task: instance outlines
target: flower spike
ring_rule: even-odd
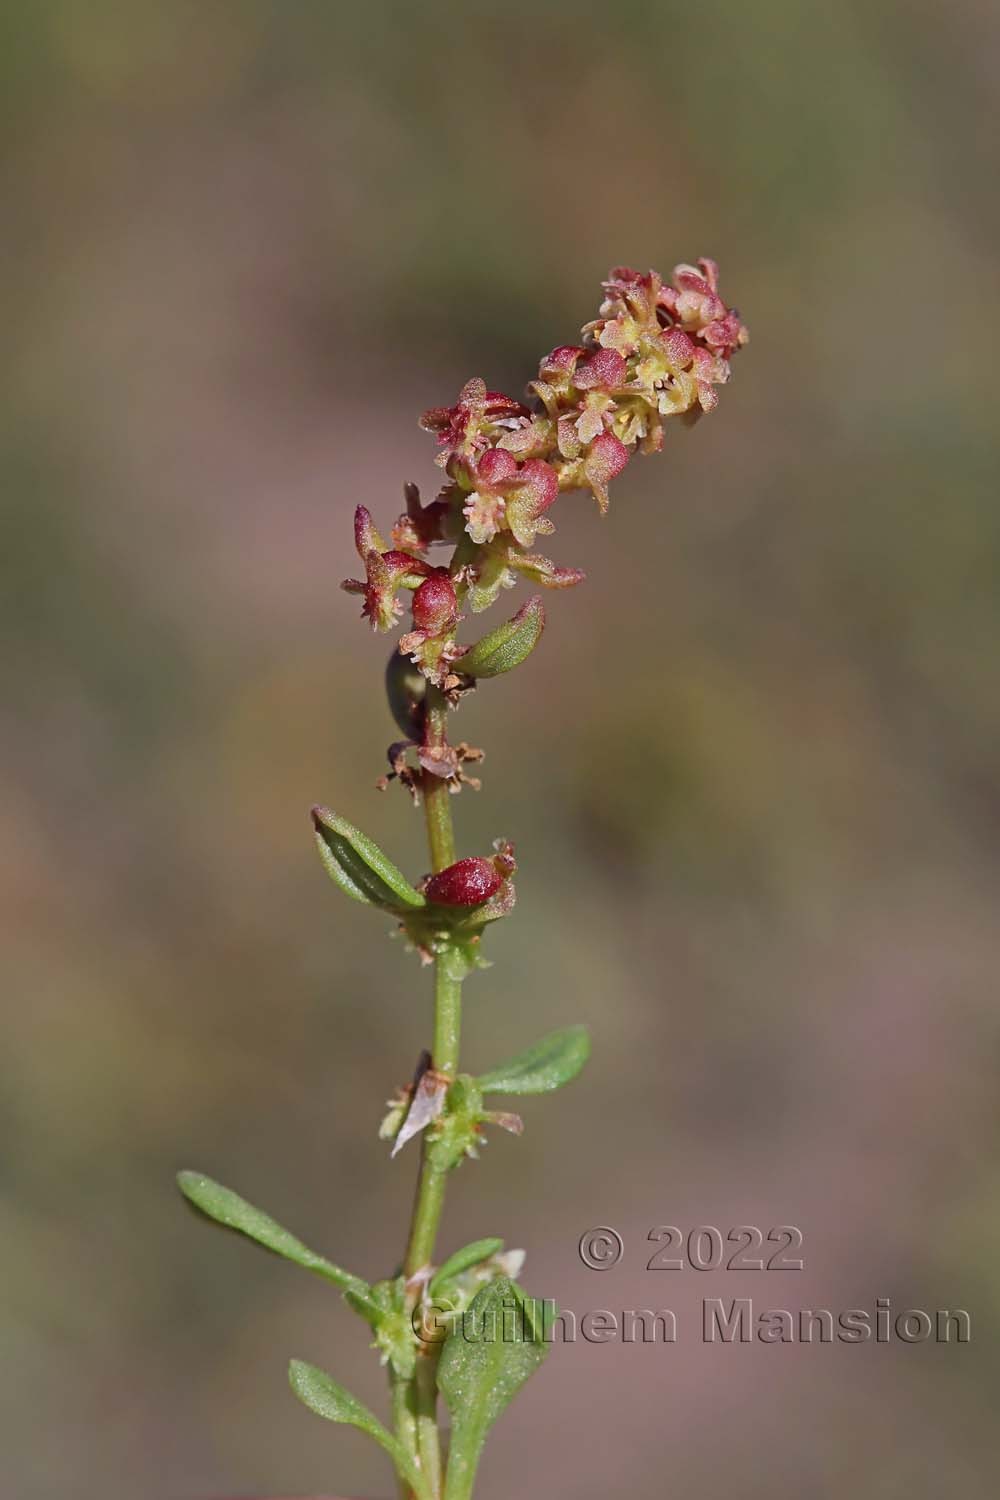
[[[392,1157],[419,1135],[417,1191],[405,1250],[392,1276],[369,1284],[309,1249],[266,1214],[200,1173],[180,1173],[180,1190],[202,1213],[332,1283],[366,1323],[391,1381],[395,1434],[324,1372],[294,1359],[288,1372],[293,1391],[315,1414],[366,1431],[393,1458],[402,1492],[414,1500],[470,1500],[485,1433],[547,1353],[555,1307],[527,1297],[516,1283],[525,1257],[496,1238],[477,1240],[439,1262],[437,1242],[447,1176],[462,1163],[477,1160],[493,1126],[519,1136],[525,1127],[519,1114],[485,1107],[485,1096],[545,1094],[575,1079],[590,1053],[585,1027],[563,1027],[478,1077],[461,1070],[462,983],[488,963],[479,950],[493,924],[510,916],[517,898],[515,849],[505,838],[494,840],[491,855],[458,856],[450,795],[480,783],[467,769],[483,760],[483,751],[448,736],[449,715],[478,685],[522,666],[542,639],[546,613],[539,593],[470,645],[457,641],[464,615],[485,610],[523,578],[550,591],[574,587],[585,575],[536,551],[537,538],[554,532],[552,517],[560,493],[589,491],[604,513],[611,485],[635,454],[660,450],[668,417],[695,419],[715,408],[747,329],[721,298],[716,263],[706,259],[676,266],[671,279],[618,266],[608,275],[597,317],[583,328],[580,343],[559,345],[543,358],[522,402],[470,379],[453,405],[425,411],[421,425],[436,436],[445,483],[428,506],[412,483],[404,486],[404,508],[385,539],[363,504],[354,513],[354,537],[364,576],[345,580],[374,631],[397,628],[408,591],[410,616],[385,669],[386,706],[400,736],[387,749],[388,769],[376,785],[398,781],[425,812],[428,872],[414,885],[371,838],[328,807],[313,807],[314,838],[321,863],[342,894],[392,919],[405,947],[435,969],[434,1022],[411,1082],[391,1097],[378,1135],[393,1142]],[[438,1394],[451,1409],[451,1438],[443,1448],[436,1418]],[[435,567],[428,554],[442,544],[453,549],[448,562]]]

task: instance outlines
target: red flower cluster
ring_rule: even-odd
[[[391,548],[379,537],[365,508],[357,512],[356,538],[366,580],[347,580],[344,588],[364,595],[363,613],[375,629],[390,630],[402,612],[396,596],[401,587],[413,590],[413,629],[402,637],[400,648],[436,686],[451,687],[459,607],[466,602],[474,613],[486,608],[521,575],[547,588],[570,587],[584,577],[579,570],[559,567],[532,550],[537,535],[553,532],[548,512],[560,492],[589,488],[603,512],[607,508],[609,483],[623,470],[637,446],[645,454],[662,448],[665,418],[681,414],[693,420],[718,405],[717,387],[728,382],[731,357],[749,338],[740,318],[718,295],[718,267],[708,259],[678,266],[668,284],[656,273],[617,268],[608,277],[598,317],[583,328],[583,344],[559,346],[541,361],[537,378],[528,387],[529,404],[489,390],[480,378],[468,382],[455,405],[426,411],[420,425],[436,435],[448,481],[433,504],[422,508],[415,486],[406,486],[406,510],[393,528]],[[449,569],[431,567],[422,556],[435,543],[455,544]]]

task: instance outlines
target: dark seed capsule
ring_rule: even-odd
[[[460,860],[429,878],[424,889],[427,900],[439,904],[455,906],[473,906],[484,902],[498,890],[502,882],[492,861],[476,857],[469,857]]]
[[[407,657],[394,650],[387,664],[385,681],[389,707],[394,720],[409,740],[419,737],[423,718],[423,703],[426,692],[427,680]]]

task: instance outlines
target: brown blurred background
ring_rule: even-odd
[[[401,793],[372,790],[392,728],[379,695],[383,652],[337,584],[354,567],[349,514],[361,499],[388,525],[406,478],[434,488],[433,447],[415,418],[474,374],[513,391],[592,313],[606,268],[714,255],[753,336],[715,415],[618,480],[606,523],[581,495],[560,502],[552,555],[591,570],[585,587],[553,599],[543,649],[463,708],[462,732],[488,748],[484,791],[456,803],[463,853],[502,833],[518,841],[520,909],[488,942],[496,966],[468,985],[466,1058],[481,1069],[560,1023],[590,1022],[595,1060],[571,1091],[527,1106],[524,1140],[499,1139],[454,1181],[443,1248],[492,1232],[528,1249],[527,1288],[575,1309],[673,1306],[678,1345],[559,1348],[490,1439],[483,1500],[515,1496],[994,1497],[1000,1226],[997,1091],[1000,547],[995,436],[997,8],[986,0],[931,4],[437,4],[7,0],[0,10],[0,60],[10,129],[3,149],[4,503],[4,1044],[0,1054],[3,1494],[23,1500],[173,1500],[232,1493],[390,1493],[383,1456],[359,1434],[317,1422],[286,1391],[287,1356],[311,1358],[381,1408],[384,1381],[359,1325],[322,1284],[193,1221],[171,1184],[181,1164],[216,1174],[359,1273],[390,1273],[405,1231],[415,1154],[389,1162],[374,1127],[427,1034],[428,983],[378,918],[330,888],[310,847],[307,807],[322,799],[358,820],[415,876],[425,868],[420,825]],[[704,1347],[694,1311],[701,1297],[741,1295],[767,1306],[967,1307],[970,1346]],[[805,1274],[646,1273],[650,1227],[799,1224]],[[578,1236],[597,1223],[621,1230],[626,1260],[604,1276],[579,1264]]]

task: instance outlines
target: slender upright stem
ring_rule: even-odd
[[[437,1415],[436,1370],[437,1350],[423,1348],[418,1352],[416,1373],[409,1387],[406,1409],[407,1424],[415,1418],[415,1435],[420,1465],[434,1497],[441,1494],[441,1457]],[[432,1164],[424,1142],[421,1151],[420,1166],[404,1268],[405,1277],[411,1278],[433,1262],[435,1244],[444,1204],[447,1173]],[[462,974],[454,955],[445,951],[435,957],[435,995],[432,1064],[436,1070],[453,1078],[459,1066]],[[436,873],[455,861],[455,843],[448,784],[444,779],[425,772],[423,779],[424,808],[432,871]],[[443,746],[446,742],[448,704],[441,693],[431,686],[427,691],[425,743],[430,746]]]
[[[402,1379],[394,1374],[391,1377],[392,1403],[397,1434],[407,1451],[419,1462],[419,1450],[415,1404],[414,1382]],[[407,1480],[400,1474],[398,1482],[400,1500],[412,1500],[413,1492]]]
[[[437,1498],[442,1493],[442,1462],[440,1438],[437,1419],[437,1398],[436,1375],[439,1349],[431,1351],[418,1353],[414,1383],[414,1397],[417,1441],[420,1467],[426,1477],[431,1494]]]
[[[450,792],[447,782],[441,777],[426,772],[423,777],[423,792],[427,832],[433,872],[437,872],[455,861],[455,845],[450,803]],[[426,727],[425,743],[429,749],[444,746],[447,738],[447,701],[437,688],[429,685],[425,702]]]
[[[444,951],[435,958],[435,997],[432,1065],[440,1072],[452,1076],[457,1072],[459,1060],[461,1013],[461,977],[452,954]],[[404,1271],[408,1278],[431,1262],[444,1199],[446,1174],[434,1168],[423,1150]],[[454,834],[448,786],[442,778],[424,773],[424,800],[429,849],[434,873],[442,869],[455,860]],[[447,702],[436,688],[429,688],[427,703],[427,743],[436,745],[445,743]]]
[[[434,1166],[423,1148],[408,1245],[403,1273],[409,1278],[432,1262],[436,1238],[443,1207],[448,1172]],[[461,981],[454,972],[452,955],[442,954],[435,961],[435,1015],[433,1065],[445,1074],[454,1075],[458,1065],[461,1006]]]

